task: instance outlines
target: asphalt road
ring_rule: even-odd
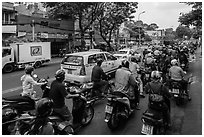
[[[186,101],[185,105],[179,106],[176,105],[174,100],[171,101],[171,112],[172,128],[166,133],[169,135],[201,135],[202,133],[202,75],[202,63],[199,52],[195,61],[190,63],[189,71],[187,77],[191,74],[193,75],[193,81],[190,86],[190,93],[192,98],[191,102]],[[130,118],[127,122],[122,125],[118,130],[112,131],[109,129],[104,121],[106,100],[101,101],[95,104],[94,109],[95,107],[95,115],[91,123],[87,126],[82,128],[78,133],[78,135],[140,135],[142,124],[141,119],[142,113],[146,110],[147,106],[147,97],[140,100],[140,104],[141,110],[136,110],[134,114]],[[12,96],[21,93],[20,85],[21,87],[20,77],[25,73],[22,70],[11,73],[2,75],[2,97]],[[35,70],[39,77],[45,77],[49,76],[51,81],[53,80],[54,74],[59,68],[59,62],[48,64],[41,68]],[[72,102],[69,98],[66,102],[70,110],[72,107]],[[38,91],[42,91],[38,88],[35,89],[40,97],[40,93]]]

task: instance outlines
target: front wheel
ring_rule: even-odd
[[[11,64],[6,64],[3,69],[3,72],[8,73],[12,72],[14,70],[14,66]]]
[[[88,125],[92,120],[94,116],[94,110],[93,106],[90,106],[86,107],[86,108],[83,115],[82,124],[84,126]]]

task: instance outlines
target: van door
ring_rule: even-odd
[[[118,59],[109,53],[105,53],[107,61],[106,60],[107,66],[107,71],[105,72],[110,73],[111,73],[115,71],[116,71],[116,70],[119,66],[120,65],[120,61],[118,60],[116,60]]]

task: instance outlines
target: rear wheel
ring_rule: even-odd
[[[42,63],[39,61],[37,61],[34,65],[35,68],[37,68],[41,67]]]
[[[110,118],[110,119],[107,124],[109,128],[113,130],[117,128],[119,125],[120,121],[116,113],[113,112]]]

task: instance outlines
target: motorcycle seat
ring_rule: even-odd
[[[121,97],[121,98],[125,97],[130,98],[128,95],[120,91],[116,91],[112,92],[109,94],[115,97]]]
[[[31,100],[29,97],[23,96],[10,96],[12,97],[2,98],[4,101],[5,102],[11,103],[20,102],[27,102]]]

